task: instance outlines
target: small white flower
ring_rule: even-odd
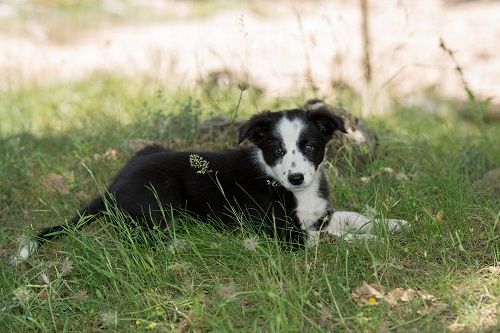
[[[370,181],[371,177],[369,177],[363,176],[365,177],[360,177],[360,181],[364,183],[368,183]]]

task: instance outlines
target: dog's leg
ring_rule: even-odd
[[[406,220],[396,219],[387,219],[383,220],[379,219],[376,219],[375,222],[378,223],[387,223],[387,225],[389,229],[389,231],[397,231],[407,226],[408,222]]]
[[[309,230],[308,232],[308,236],[306,246],[310,247],[314,247],[315,246],[319,243],[320,235],[321,232],[318,230]]]
[[[390,231],[397,231],[406,225],[408,221],[393,219],[388,219],[384,220],[378,219],[370,219],[358,213],[352,212],[341,211],[337,212],[334,212],[327,227],[322,231],[334,236],[345,236],[346,239],[353,239],[353,233],[370,234],[373,230],[373,228],[376,223],[387,223]]]

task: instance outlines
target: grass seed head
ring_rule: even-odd
[[[199,155],[195,154],[191,154],[189,157],[189,162],[191,167],[199,174],[206,174],[211,172],[213,171],[209,169],[209,162],[205,159]]]

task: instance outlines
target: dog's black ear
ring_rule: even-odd
[[[256,144],[259,144],[267,135],[271,129],[273,120],[273,113],[269,111],[264,111],[249,119],[245,124],[240,127],[239,132],[239,144],[247,139]]]
[[[311,111],[309,116],[312,121],[316,124],[320,131],[328,140],[332,138],[334,132],[338,130],[344,133],[348,133],[345,128],[344,120],[342,117],[335,114],[331,111],[325,108],[319,108],[319,109]]]

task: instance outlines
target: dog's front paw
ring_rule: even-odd
[[[387,221],[387,225],[390,231],[399,231],[403,229],[409,225],[408,221],[399,219],[388,219]]]

